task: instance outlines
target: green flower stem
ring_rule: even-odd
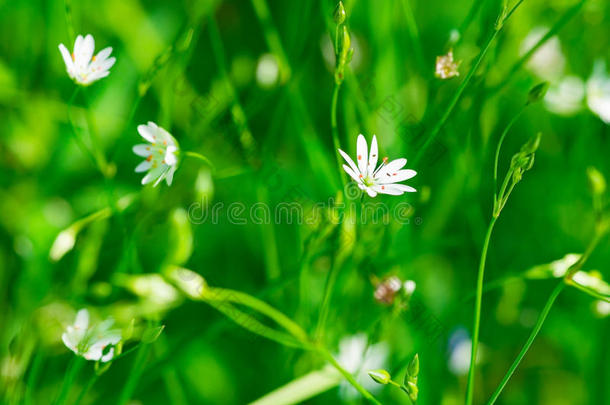
[[[337,119],[337,111],[338,97],[341,84],[335,82],[331,102],[331,130],[334,148],[337,161],[338,169],[340,174],[342,186],[342,190],[344,190],[347,182],[346,174],[342,167],[342,158],[339,152],[340,146]]]
[[[94,372],[93,372],[87,383],[83,389],[82,389],[80,394],[78,398],[76,400],[73,405],[79,405],[82,400],[83,400],[87,393],[95,383],[97,380],[99,376]]]
[[[203,162],[211,169],[214,174],[216,170],[214,165],[208,158],[203,155],[196,152],[188,151],[183,151],[185,152],[181,152],[186,156],[191,157],[199,160]]]
[[[417,25],[414,14],[410,2],[413,0],[402,0],[401,2],[404,10],[407,30],[409,34],[409,38],[414,51],[417,62],[422,72],[428,72],[429,70],[425,60],[422,48],[418,30]]]
[[[503,89],[510,82],[514,76],[532,56],[535,52],[551,38],[559,32],[580,10],[587,0],[581,0],[580,2],[568,9],[548,32],[527,52],[516,62],[501,82],[492,89],[492,93],[496,93]]]
[[[73,24],[72,11],[72,4],[71,0],[66,0],[64,1],[65,9],[64,7],[65,12],[66,24],[69,40],[70,40],[72,44],[74,44],[75,38],[75,33]]]
[[[73,383],[79,372],[85,363],[84,359],[78,356],[74,355],[71,360],[69,364],[58,396],[53,405],[63,405],[66,401]]]
[[[98,163],[95,156],[89,147],[85,143],[81,137],[77,129],[72,116],[72,108],[78,94],[80,90],[80,86],[76,86],[74,91],[71,96],[69,100],[67,108],[68,114],[68,118],[72,131],[74,139],[78,146],[85,155],[89,157],[93,164],[98,168]]]
[[[86,119],[93,151],[91,152],[94,154],[98,168],[104,177],[107,178],[111,176],[106,159],[101,146],[101,141],[97,131],[93,116],[90,108],[91,104],[87,89],[83,89],[83,98],[85,102],[85,117]]]
[[[494,205],[498,201],[497,184],[498,165],[500,152],[503,142],[508,133],[517,120],[518,120],[526,109],[529,104],[525,104],[519,111],[511,120],[502,133],[498,142],[495,154],[494,163]],[[500,197],[502,194],[500,192]]]
[[[376,398],[357,382],[353,375],[343,368],[325,348],[320,347],[316,350],[323,357],[344,376],[347,381],[358,391],[371,403],[378,405],[382,405]]]
[[[231,304],[226,301],[205,300],[205,302],[220,312],[235,323],[245,329],[253,333],[288,347],[296,348],[306,350],[308,347],[290,335],[286,333],[278,331],[265,325],[252,316],[241,311]]]
[[[504,17],[498,17],[502,19],[502,23],[494,29],[476,58],[467,74],[457,90],[445,111],[439,120],[438,120],[428,136],[425,142],[420,149],[414,160],[414,165],[416,165],[422,157],[424,152],[434,140],[450,116],[462,95],[465,89],[476,72],[486,54],[489,50],[494,40],[501,31],[503,26],[521,4],[525,0],[519,0]]]
[[[132,369],[124,384],[117,403],[119,405],[125,405],[129,401],[133,394],[137,385],[138,381],[144,370],[144,366],[150,350],[151,344],[140,344],[134,362]]]
[[[42,351],[40,347],[39,347],[32,361],[27,380],[25,397],[24,400],[25,405],[29,405],[33,404],[33,395],[36,391],[35,387],[37,386],[38,381],[44,356]]]
[[[265,0],[251,0],[255,13],[263,29],[263,34],[267,43],[267,45],[273,54],[278,58],[281,82],[286,83],[289,79],[291,75],[291,69],[286,55],[284,51],[278,31],[274,26],[269,8]]]
[[[309,339],[306,333],[298,324],[278,310],[263,301],[248,294],[239,291],[219,288],[212,288],[208,287],[202,294],[204,300],[208,301],[219,301],[230,302],[248,307],[270,318],[301,342],[305,344],[309,344]]]
[[[473,398],[474,379],[476,366],[476,355],[478,347],[479,334],[482,297],[484,275],[487,253],[492,232],[497,219],[497,217],[493,216],[489,224],[482,249],[478,272],[475,305],[475,309],[473,330],[471,356],[466,396],[466,404],[468,405],[472,404]]]
[[[494,392],[488,403],[488,405],[494,404],[501,392],[529,349],[540,330],[549,312],[557,297],[566,285],[563,280],[557,284],[557,285],[552,292],[545,305],[531,333],[522,349],[502,380]]]
[[[529,349],[540,330],[549,312],[557,297],[567,284],[573,285],[578,288],[572,280],[572,276],[581,269],[599,243],[602,237],[606,234],[605,230],[596,229],[594,234],[585,251],[578,261],[571,266],[566,273],[562,281],[555,287],[545,305],[532,331],[525,344],[490,399],[487,405],[492,405],[497,399],[510,378]]]

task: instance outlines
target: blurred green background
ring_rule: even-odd
[[[280,222],[235,224],[226,214],[231,203],[276,205],[282,202],[299,202],[304,207],[336,197],[341,185],[331,139],[330,110],[333,76],[334,1],[179,1],[115,0],[71,2],[73,33],[94,35],[97,51],[111,45],[117,61],[108,77],[83,90],[69,108],[75,85],[66,74],[58,43],[73,47],[64,1],[0,1],[0,205],[0,394],[5,404],[52,403],[73,355],[59,339],[79,308],[87,307],[99,319],[111,316],[125,329],[133,319],[167,325],[157,341],[113,363],[88,391],[81,403],[119,403],[128,380],[133,382],[131,404],[244,404],[325,365],[323,358],[255,336],[203,303],[163,295],[155,285],[146,289],[133,276],[162,272],[166,265],[179,265],[199,273],[210,285],[243,291],[267,301],[313,334],[327,276],[341,245],[339,229],[323,217],[313,224]],[[543,134],[535,164],[514,191],[496,226],[489,252],[485,282],[492,282],[574,253],[582,253],[593,235],[594,217],[585,169],[592,165],[609,177],[610,129],[591,105],[590,77],[597,61],[610,61],[610,4],[603,0],[586,0],[536,55],[510,74],[526,49],[581,0],[525,0],[495,40],[433,145],[421,149],[492,31],[502,6],[500,1],[347,0],[346,5],[354,55],[339,97],[339,131],[342,148],[353,156],[357,134],[377,135],[382,156],[406,157],[419,175],[408,182],[418,193],[376,198],[391,208],[408,201],[410,220],[360,225],[347,236],[352,238],[340,268],[323,341],[332,353],[346,352],[350,335],[376,349],[377,367],[399,373],[417,351],[421,361],[419,404],[463,404],[469,353],[459,344],[469,340],[478,257],[492,209],[493,154],[501,132],[526,101],[529,88],[545,79],[552,85],[545,101],[528,107],[509,133],[500,160],[500,177],[517,149],[538,131]],[[569,288],[558,299],[536,341],[497,403],[507,404],[610,404],[610,321],[596,310],[594,299]],[[476,380],[475,403],[485,403],[519,351],[554,285],[554,281],[516,279],[484,294],[481,333],[482,357]],[[183,149],[199,152],[215,163],[215,172],[193,159],[183,159],[171,185],[141,186],[132,145],[142,142],[135,127],[152,120],[172,133]],[[409,308],[401,313],[374,301],[374,280],[391,274],[418,283]],[[111,210],[82,227],[73,248],[53,259],[49,252],[57,235],[74,222],[107,207]],[[106,179],[73,139],[68,110],[81,137],[96,136],[110,168]],[[343,383],[305,401],[312,404],[365,403]],[[460,77],[445,81],[434,78],[434,59],[452,48],[460,63]],[[608,239],[601,242],[585,267],[610,278]],[[372,385],[366,375],[360,377],[382,403],[409,404],[401,390]],[[94,365],[89,362],[72,385],[71,402],[91,378]],[[218,221],[200,220],[206,206],[224,204]],[[215,48],[211,19],[217,24],[223,49]],[[560,87],[571,76],[573,87]]]

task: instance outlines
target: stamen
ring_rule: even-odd
[[[361,154],[360,156],[359,154],[357,157],[358,160],[361,160],[362,158]]]

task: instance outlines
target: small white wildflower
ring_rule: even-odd
[[[577,76],[566,76],[557,83],[550,86],[545,96],[544,101],[545,107],[550,111],[556,114],[564,116],[571,116],[583,108],[583,101],[585,94],[585,85],[582,79]]]
[[[88,360],[106,362],[110,361],[114,355],[114,345],[118,344],[121,339],[121,334],[120,330],[110,330],[114,320],[109,319],[93,327],[89,327],[89,313],[85,308],[78,311],[74,324],[67,327],[66,331],[62,335],[62,340],[66,346],[76,354]]]
[[[594,303],[594,307],[596,314],[600,317],[605,317],[610,316],[610,303],[602,300],[598,300]]]
[[[467,333],[464,329],[460,328],[453,333],[449,339],[450,355],[448,363],[448,367],[451,373],[457,376],[466,375],[469,371],[472,349],[472,341]],[[483,361],[486,348],[481,344],[479,344],[475,361],[478,365]]]
[[[403,284],[403,288],[407,296],[411,296],[415,290],[416,289],[416,285],[415,281],[411,280],[406,280]]]
[[[112,51],[112,47],[107,47],[94,56],[94,40],[92,35],[89,34],[84,37],[80,34],[76,39],[73,51],[71,54],[63,43],[59,45],[59,49],[62,55],[69,76],[79,85],[87,86],[98,80],[107,76],[110,74],[109,70],[114,64],[116,60],[114,57],[109,57]]]
[[[454,77],[459,76],[459,71],[458,69],[461,62],[454,62],[453,50],[451,48],[446,55],[437,56],[436,60],[435,71],[435,76],[440,79],[450,79]]]
[[[605,123],[610,125],[610,77],[606,71],[606,65],[604,61],[598,59],[595,63],[592,75],[587,81],[586,86],[587,107]]]
[[[376,137],[374,134],[371,145],[370,156],[368,153],[368,146],[365,137],[359,133],[357,140],[357,159],[358,165],[343,151],[339,148],[339,152],[348,164],[343,166],[344,169],[357,184],[360,189],[366,191],[370,197],[374,197],[379,193],[393,195],[401,195],[405,192],[416,192],[415,188],[402,184],[397,184],[398,182],[410,179],[416,175],[416,171],[409,169],[401,169],[407,164],[407,159],[400,158],[387,163],[387,158],[383,158],[381,165],[375,169],[378,159],[378,147]]]
[[[168,186],[172,183],[174,173],[177,168],[177,154],[179,150],[177,142],[172,135],[164,129],[158,126],[153,122],[148,122],[148,125],[138,125],[138,133],[151,144],[138,144],[133,147],[133,151],[136,155],[147,158],[135,168],[135,172],[142,172],[149,171],[142,180],[143,186],[155,180],[154,187],[165,178]]]
[[[368,370],[380,369],[385,368],[389,351],[388,346],[382,342],[369,345],[367,336],[363,333],[358,334],[342,338],[339,344],[339,352],[336,358],[338,363],[352,375],[366,389],[373,392],[378,391],[381,387],[368,376]],[[346,399],[355,399],[360,395],[348,382],[342,381],[340,389],[340,395]]]
[[[535,51],[527,63],[527,68],[541,78],[551,81],[558,80],[563,74],[566,64],[566,60],[563,54],[560,41],[557,36],[553,36]],[[530,31],[520,46],[520,56],[522,56],[533,48],[544,35],[549,31],[549,27],[536,27]]]

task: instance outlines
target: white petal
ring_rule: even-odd
[[[367,164],[368,158],[367,143],[365,137],[361,134],[359,134],[357,140],[357,163],[361,173],[365,176],[367,176]]]
[[[68,348],[75,353],[77,353],[77,350],[75,342],[72,341],[67,333],[63,333],[61,337],[63,342],[67,348]]]
[[[418,191],[414,188],[410,186],[402,184],[391,184],[392,187],[405,192],[415,192]]]
[[[378,193],[371,188],[372,187],[368,187],[367,186],[366,191],[370,197],[375,197],[377,194]]]
[[[138,125],[137,129],[140,135],[146,140],[152,143],[155,143],[155,139],[154,134],[156,130],[156,128],[155,127],[151,128],[150,123],[151,125],[150,121],[148,125]]]
[[[113,347],[109,349],[109,350],[104,356],[103,354],[100,360],[101,362],[105,363],[111,360],[114,356],[114,347]]]
[[[375,176],[376,180],[383,177],[387,177],[387,173],[393,174],[392,173],[396,172],[406,165],[407,161],[407,160],[403,158],[399,158],[399,159],[394,160],[389,163],[380,169],[378,173]]]
[[[407,180],[413,177],[417,174],[414,170],[408,169],[404,169],[396,172],[386,172],[382,177],[376,176],[379,184],[397,183],[402,181]]]
[[[60,52],[62,56],[67,69],[69,73],[74,70],[74,66],[72,58],[68,50],[65,46],[64,44],[60,44],[59,47]]]
[[[339,152],[344,159],[349,165],[355,174],[360,174],[360,170],[358,169],[356,165],[350,157],[345,152],[340,149],[338,149]]]
[[[136,166],[135,171],[136,173],[143,172],[144,172],[150,169],[152,165],[151,161],[145,160]]]
[[[88,34],[84,39],[79,50],[77,58],[77,64],[81,63],[84,65],[88,65],[92,58],[94,51],[94,40],[92,35]]]
[[[89,322],[89,314],[87,310],[88,309],[82,309],[77,312],[75,322],[73,326],[77,329],[80,330],[85,330],[88,328]]]
[[[379,193],[391,195],[401,195],[405,192],[396,188],[392,185],[391,184],[389,185],[376,185],[372,187]]]
[[[110,55],[112,51],[112,47],[107,47],[102,50],[96,55],[96,62],[102,62],[107,59]]]
[[[144,186],[145,185],[157,179],[162,175],[164,174],[164,170],[166,170],[161,166],[156,168],[155,168],[148,172],[144,177],[141,182]]]
[[[80,52],[82,46],[83,40],[83,39],[82,35],[78,35],[75,41],[73,52],[75,56]]]
[[[374,172],[378,159],[378,145],[377,140],[375,135],[373,135],[369,157],[368,162],[368,173],[371,174]]]
[[[146,157],[147,157],[153,153],[152,150],[152,146],[148,144],[137,144],[139,145],[135,145],[132,149],[135,154],[139,156]]]
[[[176,166],[172,166],[168,172],[167,173],[166,178],[166,182],[168,186],[171,186],[173,179],[174,174],[176,170]]]
[[[346,173],[354,180],[359,183],[363,182],[362,181],[358,174],[357,174],[348,166],[344,164],[343,166],[342,166]]]
[[[168,166],[164,165],[164,170],[163,172],[158,178],[154,184],[153,187],[155,187],[167,176],[168,170],[169,172]]]

